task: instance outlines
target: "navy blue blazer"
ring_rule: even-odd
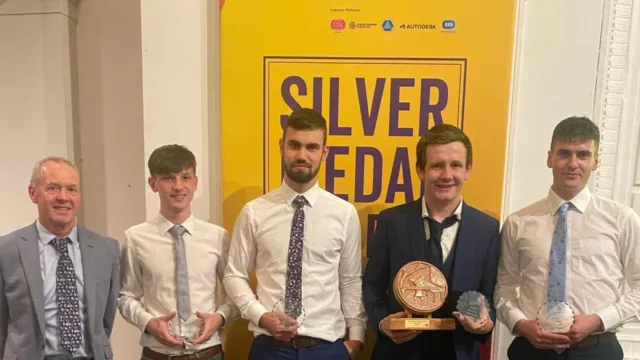
[[[416,354],[410,354],[417,347],[404,344],[396,344],[379,330],[379,324],[386,316],[404,310],[396,300],[392,289],[395,276],[401,267],[412,261],[421,260],[426,239],[422,217],[422,198],[415,201],[384,210],[378,216],[374,237],[368,249],[368,260],[363,279],[363,300],[371,325],[378,333],[371,360],[396,358],[401,359],[416,358]],[[458,297],[465,291],[479,291],[489,300],[492,320],[496,323],[493,296],[496,281],[499,252],[499,221],[491,216],[463,203],[460,224],[454,249],[453,278],[449,284],[449,294],[447,301],[457,302]],[[478,346],[490,337],[490,333],[482,335],[468,333],[456,320],[456,329],[453,334],[455,350],[458,360],[479,360]],[[417,338],[411,341],[421,340]]]

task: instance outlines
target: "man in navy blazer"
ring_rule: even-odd
[[[433,127],[418,141],[416,169],[424,186],[424,198],[382,211],[378,217],[374,237],[368,251],[369,258],[363,281],[363,292],[364,304],[372,326],[379,331],[371,359],[436,360],[479,360],[479,344],[489,338],[495,322],[495,312],[492,301],[496,278],[499,253],[499,221],[467,204],[462,199],[460,193],[472,167],[472,147],[469,138],[459,129],[451,125],[441,124]],[[439,330],[415,331],[383,329],[380,325],[384,319],[405,317],[404,310],[394,296],[393,282],[400,268],[412,261],[425,261],[439,268],[447,280],[449,292],[444,304],[431,315],[435,318],[453,318],[457,320],[455,330]],[[483,294],[489,306],[489,319],[476,323],[456,312],[456,304],[461,294],[468,291],[477,291]]]

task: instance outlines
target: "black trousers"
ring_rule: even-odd
[[[603,343],[599,343],[589,347],[573,348],[565,349],[561,354],[553,350],[543,350],[537,349],[532,345],[523,337],[516,337],[509,347],[507,354],[510,360],[623,360],[623,352],[620,343],[615,339],[611,341]]]

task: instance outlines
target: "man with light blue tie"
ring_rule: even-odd
[[[0,360],[33,359],[57,360],[86,359],[104,360],[113,358],[109,340],[115,316],[119,286],[120,256],[119,246],[116,240],[104,237],[76,224],[76,214],[81,202],[81,197],[78,172],[74,165],[66,159],[58,157],[48,157],[38,162],[34,168],[29,190],[30,199],[38,206],[38,219],[32,224],[0,237]]]
[[[510,215],[506,220],[501,233],[501,254],[496,291],[494,296],[498,317],[516,337],[508,349],[509,359],[528,360],[580,359],[599,360],[623,360],[623,352],[615,334],[617,328],[627,322],[637,320],[640,307],[640,267],[636,266],[640,255],[640,217],[632,208],[592,194],[587,186],[588,178],[598,165],[599,130],[591,120],[585,117],[570,117],[560,122],[554,130],[547,162],[553,173],[553,182],[547,197]],[[543,330],[537,320],[548,307],[544,304],[562,304],[570,306],[574,313],[573,324],[567,331],[553,332]]]

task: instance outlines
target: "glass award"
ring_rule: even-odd
[[[463,316],[471,318],[474,323],[482,323],[488,319],[490,313],[489,304],[484,295],[476,291],[467,291],[460,296],[457,303],[457,311]]]
[[[306,316],[306,312],[304,307],[301,303],[301,313],[297,317],[292,314],[284,309],[285,305],[285,299],[279,299],[274,305],[271,312],[280,312],[296,320],[297,328],[300,328],[304,322]],[[284,321],[283,320],[282,325],[288,328],[289,327],[295,324]]]
[[[169,331],[172,336],[177,339],[185,342],[190,343],[199,336],[201,335],[203,328],[203,320],[198,317],[194,314],[191,314],[187,320],[183,320],[177,316],[176,316],[169,321]]]
[[[538,325],[542,331],[550,333],[565,333],[569,331],[575,320],[575,313],[571,306],[565,302],[557,301],[549,301],[539,308],[536,318]]]

